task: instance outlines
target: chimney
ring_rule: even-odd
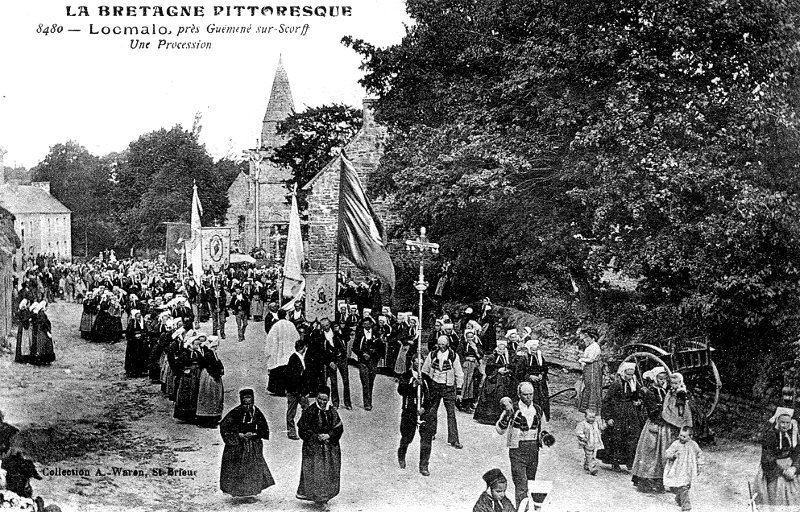
[[[50,182],[48,181],[44,181],[42,182],[31,182],[31,186],[39,188],[45,190],[49,195],[50,193]]]
[[[375,106],[377,99],[373,98],[363,98],[363,128],[366,128],[375,124],[374,114]]]

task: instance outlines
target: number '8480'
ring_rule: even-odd
[[[42,34],[47,35],[51,33],[61,33],[63,30],[63,26],[57,24],[47,25],[43,24],[39,24],[37,28],[36,32]]]

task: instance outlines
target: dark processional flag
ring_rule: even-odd
[[[395,289],[395,270],[386,246],[387,239],[385,231],[366,194],[357,173],[343,152],[340,157],[341,174],[340,181],[339,214],[338,247],[339,255],[345,257],[360,269],[370,271],[377,275],[390,290]]]

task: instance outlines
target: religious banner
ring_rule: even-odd
[[[230,261],[231,233],[231,228],[227,227],[205,227],[201,229],[202,237],[202,265],[204,269],[211,268],[214,272],[218,272],[229,265]]]
[[[166,226],[166,240],[165,253],[167,265],[180,265],[183,252],[185,249],[184,242],[190,239],[191,233],[190,224],[186,223],[170,222],[163,222]]]
[[[327,318],[332,320],[335,318],[336,296],[336,273],[308,273],[304,274],[306,295],[305,300],[305,317],[310,323],[318,319]]]

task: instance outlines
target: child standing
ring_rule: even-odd
[[[682,511],[690,511],[691,507],[689,492],[692,482],[696,480],[701,471],[699,467],[702,462],[702,452],[696,442],[691,439],[693,432],[691,427],[685,426],[681,428],[678,440],[674,441],[666,451],[666,463],[664,473],[664,486],[669,487],[671,492],[676,495],[675,499]]]
[[[578,423],[575,432],[579,446],[584,450],[584,469],[593,476],[597,474],[596,454],[598,449],[603,449],[604,447],[601,437],[601,429],[596,417],[596,412],[592,409],[587,409],[585,413],[585,420]]]

